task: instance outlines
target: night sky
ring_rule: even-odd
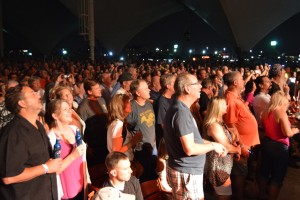
[[[188,11],[184,11],[167,17],[146,28],[130,41],[127,47],[139,47],[146,46],[155,49],[156,47],[161,48],[165,48],[170,46],[169,43],[178,43],[182,45],[182,49],[194,49],[200,52],[208,46],[210,51],[221,50],[224,46],[230,51],[234,51],[234,46],[223,38],[221,33],[217,33],[201,19],[197,16]],[[300,33],[300,28],[298,27],[300,23],[300,12],[286,21],[276,28],[270,33],[254,47],[251,49],[258,51],[262,50],[267,52],[272,50],[270,43],[271,40],[278,40],[277,50],[281,52],[292,54],[300,54],[300,41],[299,37]],[[190,34],[189,40],[185,34],[188,30]]]

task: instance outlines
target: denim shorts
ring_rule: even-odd
[[[289,154],[288,147],[287,145],[273,140],[267,137],[266,136],[262,143],[261,147],[262,157],[261,170],[260,174],[262,178],[270,182],[271,185],[280,186],[282,185],[287,170],[289,159]]]

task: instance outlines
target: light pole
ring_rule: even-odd
[[[278,43],[276,40],[272,40],[270,43],[271,47],[273,47],[274,51],[273,61],[274,63],[272,64],[275,64],[275,60],[277,52],[276,51],[276,47]]]

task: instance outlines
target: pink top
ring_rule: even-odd
[[[272,111],[267,118],[263,118],[262,121],[263,126],[267,137],[278,142],[285,144],[288,146],[289,146],[289,138],[285,136],[284,135],[281,129],[281,128],[280,124],[276,122],[274,116],[273,111]]]
[[[81,156],[80,156],[71,163],[64,171],[60,173],[60,177],[64,195],[63,195],[62,199],[66,199],[75,197],[83,188],[84,183],[83,164],[83,160]],[[61,158],[63,159],[69,155],[76,146],[75,144],[68,144],[61,140],[60,139],[61,147]],[[75,134],[74,132],[74,136],[75,138]]]
[[[249,102],[249,106],[252,107],[253,105],[254,97],[254,93],[250,92],[251,93],[248,93],[245,99],[246,99],[246,102]]]

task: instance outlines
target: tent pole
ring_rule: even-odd
[[[89,15],[89,37],[90,53],[90,58],[92,63],[94,64],[95,60],[95,41],[94,24],[94,0],[89,0],[89,13],[88,11]]]
[[[0,0],[0,55],[2,59],[4,56],[4,46],[3,31],[3,7],[2,9],[3,5],[3,4],[2,0]]]

